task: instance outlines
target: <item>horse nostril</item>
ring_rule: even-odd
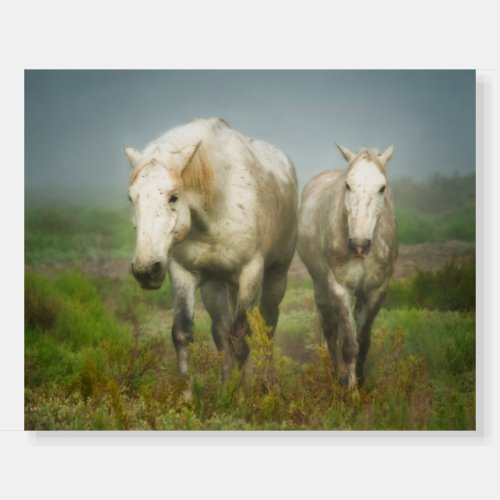
[[[152,266],[151,271],[151,275],[155,278],[157,278],[161,276],[162,272],[162,267],[161,262],[157,261]]]
[[[349,238],[348,241],[349,248],[359,257],[364,256],[368,253],[371,245],[371,239],[367,239]]]

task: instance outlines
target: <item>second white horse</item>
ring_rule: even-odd
[[[299,217],[298,252],[313,279],[315,300],[322,322],[323,333],[327,341],[335,373],[337,372],[337,338],[341,337],[343,344],[342,350],[345,372],[341,382],[350,387],[363,382],[363,366],[369,349],[372,324],[382,304],[393,269],[397,253],[396,228],[386,166],[393,153],[392,145],[382,155],[373,150],[363,149],[356,154],[340,146],[340,150],[348,163],[347,169],[323,172],[312,179],[304,189]]]

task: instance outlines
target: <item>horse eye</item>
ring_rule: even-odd
[[[169,203],[174,203],[178,201],[178,195],[174,194],[169,197]]]
[[[385,192],[386,186],[387,185],[385,185],[381,187],[379,191],[380,194],[381,192],[381,194]]]
[[[348,183],[346,181],[345,186],[347,190],[348,191],[352,190],[351,189]]]

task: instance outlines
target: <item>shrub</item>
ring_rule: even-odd
[[[454,260],[438,271],[423,271],[419,270],[415,276],[405,281],[394,281],[390,283],[388,294],[384,303],[384,307],[389,308],[413,307],[440,310],[471,311],[475,310],[475,260],[460,263]]]

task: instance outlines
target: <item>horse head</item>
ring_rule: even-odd
[[[133,208],[133,221],[136,232],[136,250],[131,265],[132,273],[143,289],[156,289],[160,287],[166,275],[168,255],[172,246],[184,240],[190,231],[191,218],[188,200],[189,195],[184,178],[199,147],[200,143],[183,148],[179,151],[150,155],[143,155],[129,146],[124,148],[133,169],[128,188],[129,198]]]
[[[344,204],[347,221],[349,250],[357,257],[365,257],[369,252],[375,228],[383,209],[387,192],[387,184],[388,180],[385,167],[393,153],[393,145],[380,154],[373,150],[364,149],[355,154],[346,148],[337,145],[343,156],[349,163],[343,188],[344,192]]]

